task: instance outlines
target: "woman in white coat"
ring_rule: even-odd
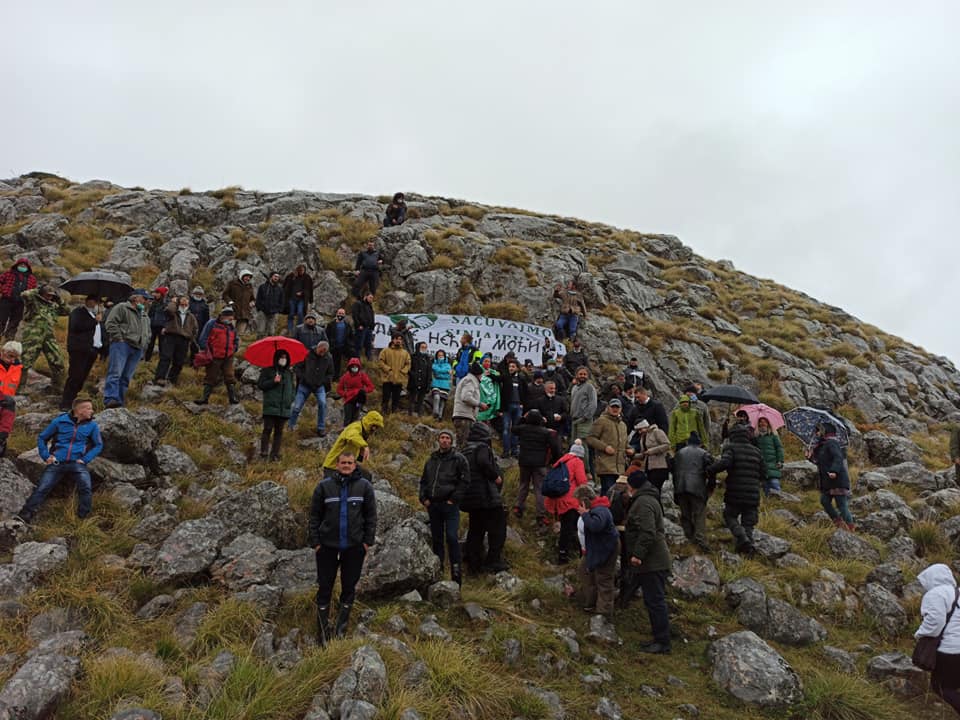
[[[954,612],[960,595],[956,581],[950,568],[944,564],[934,564],[922,571],[917,578],[925,591],[921,604],[922,623],[915,634],[915,638],[943,636],[938,648],[936,666],[931,675],[931,688],[960,715],[960,612]]]

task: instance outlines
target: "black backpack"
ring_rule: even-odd
[[[565,496],[570,490],[570,481],[568,468],[565,462],[559,461],[548,471],[543,481],[541,491],[544,497],[555,499]]]

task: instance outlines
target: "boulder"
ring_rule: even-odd
[[[769,560],[775,560],[780,558],[787,554],[791,548],[790,542],[784,539],[769,534],[758,530],[754,531],[753,543],[757,553],[761,556]]]
[[[270,585],[280,587],[284,593],[314,592],[316,588],[316,552],[311,548],[302,548],[298,550],[277,550],[276,555],[276,561],[270,579]]]
[[[395,494],[377,491],[375,494],[377,510],[377,537],[382,537],[389,529],[397,526],[403,521],[416,515],[418,511]]]
[[[128,484],[136,488],[148,488],[153,486],[148,477],[147,469],[142,465],[131,463],[122,463],[108,458],[101,455],[95,458],[89,465],[89,470],[94,484]]]
[[[0,458],[0,520],[5,520],[10,518],[20,510],[33,491],[34,487],[30,480],[19,471],[13,461],[5,458]]]
[[[174,529],[177,525],[177,521],[175,517],[166,513],[156,513],[143,518],[128,532],[132,537],[154,545],[160,544]]]
[[[96,418],[103,437],[103,446],[102,457],[124,463],[139,464],[144,462],[156,448],[159,442],[159,435],[149,424],[125,408],[104,409]]]
[[[175,599],[172,595],[162,594],[154,597],[140,608],[136,614],[136,618],[144,620],[153,620],[160,616],[170,609],[175,605]]]
[[[351,656],[351,666],[342,672],[333,685],[330,692],[329,705],[334,718],[339,716],[341,706],[346,700],[356,699],[378,704],[383,698],[387,690],[387,672],[386,667],[379,653],[370,645],[362,645]]]
[[[235,591],[243,590],[253,585],[261,585],[267,582],[277,561],[276,548],[270,541],[250,533],[244,533],[233,540],[221,550],[220,556],[210,569],[212,579]]]
[[[784,485],[790,485],[804,489],[810,489],[818,487],[819,477],[819,473],[816,465],[806,460],[799,461],[785,462],[781,470],[781,483]]]
[[[672,586],[683,596],[692,599],[703,598],[717,593],[720,585],[720,577],[717,568],[709,558],[699,555],[695,555],[687,559],[674,561]]]
[[[66,696],[73,680],[80,670],[80,660],[75,657],[53,653],[36,655],[24,663],[0,691],[0,717],[8,717],[20,720],[42,720],[55,716],[58,705]]]
[[[209,516],[193,520],[189,520],[178,525],[162,544],[154,560],[150,573],[153,579],[160,583],[181,583],[206,573],[218,555],[222,545],[233,533],[232,529],[228,529],[220,520]]]
[[[839,558],[856,560],[873,565],[880,564],[880,554],[871,544],[861,537],[842,529],[837,529],[828,540],[828,546],[833,555]]]
[[[198,472],[197,466],[189,455],[173,445],[159,445],[150,459],[150,463],[155,472],[160,475],[173,476],[188,476],[195,477]]]
[[[16,598],[32,590],[36,582],[43,576],[59,567],[67,561],[68,551],[64,544],[54,543],[26,542],[14,547],[12,562],[0,566],[0,598]]]
[[[943,478],[936,475],[917,462],[905,462],[883,468],[882,472],[894,482],[910,486],[922,491],[927,490],[932,491],[943,488],[945,482]]]
[[[434,583],[428,588],[427,595],[428,602],[443,608],[448,608],[455,604],[459,603],[461,599],[460,585],[452,580],[447,580]]]
[[[919,447],[909,439],[899,436],[889,435],[877,430],[873,430],[863,434],[863,441],[866,447],[867,455],[871,464],[882,467],[887,467],[907,462],[918,463],[921,455]]]
[[[220,521],[229,531],[231,538],[246,532],[261,536],[270,540],[279,548],[300,548],[303,544],[296,539],[302,530],[290,506],[286,488],[273,481],[265,481],[218,502],[210,511],[210,518]]]
[[[881,563],[871,570],[866,579],[867,583],[876,583],[887,589],[897,595],[901,595],[904,584],[904,579],[902,570],[898,565],[892,562]]]
[[[357,587],[358,593],[363,597],[387,597],[398,596],[411,590],[425,588],[438,580],[441,573],[441,562],[433,552],[429,532],[423,523],[416,519],[407,519],[378,539],[367,558],[364,570]]]
[[[857,526],[860,531],[879,538],[885,541],[891,539],[909,527],[912,521],[913,513],[908,510],[909,516],[894,510],[879,510],[858,519]]]
[[[928,691],[929,683],[926,672],[913,665],[911,657],[899,652],[892,652],[873,657],[869,660],[866,668],[867,676],[883,685],[897,696],[908,698],[913,698],[924,694]]]
[[[861,595],[861,601],[865,612],[873,621],[879,632],[886,637],[895,637],[903,630],[907,623],[907,615],[894,594],[878,583],[871,582],[866,585]]]
[[[708,654],[712,667],[712,679],[723,689],[744,703],[768,709],[782,709],[801,701],[803,696],[800,678],[783,657],[751,631],[740,631],[711,643]]]

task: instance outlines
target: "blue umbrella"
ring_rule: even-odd
[[[849,441],[849,431],[846,421],[824,410],[805,406],[801,406],[788,411],[783,415],[787,430],[797,436],[807,445],[812,444],[816,437],[816,427],[823,423],[832,423],[836,429],[836,437],[841,446],[846,447]]]

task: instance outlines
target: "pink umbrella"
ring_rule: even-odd
[[[781,413],[777,410],[763,403],[756,404],[742,405],[737,412],[744,411],[747,415],[751,424],[756,430],[759,418],[765,418],[769,423],[773,432],[784,426],[785,422]]]

